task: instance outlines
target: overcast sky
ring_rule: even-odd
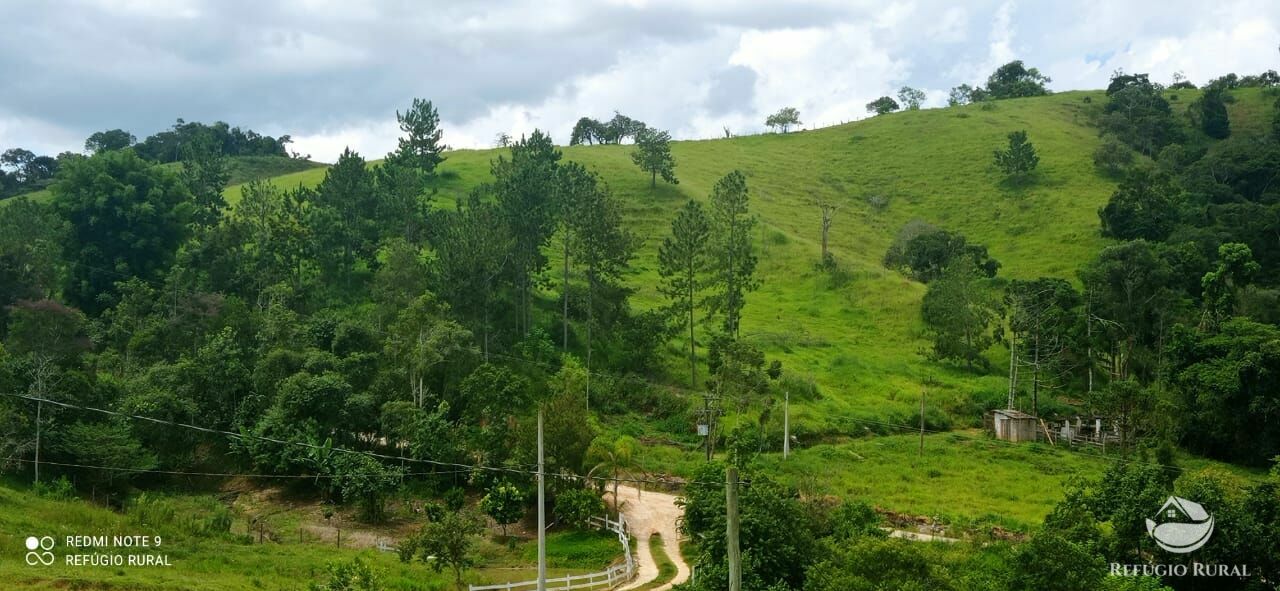
[[[223,121],[273,135],[292,134],[296,150],[330,162],[347,144],[373,159],[395,147],[395,113],[417,96],[434,101],[443,118],[446,142],[455,147],[488,147],[500,131],[516,135],[540,127],[564,144],[578,116],[610,117],[614,109],[670,131],[676,138],[701,138],[759,130],[766,115],[784,106],[797,106],[807,127],[865,117],[864,103],[907,84],[928,92],[927,106],[943,106],[948,88],[961,83],[980,84],[997,65],[1018,58],[1053,78],[1052,90],[1102,88],[1113,69],[1148,73],[1165,84],[1179,70],[1196,84],[1225,72],[1254,73],[1280,66],[1280,3],[1274,0],[1048,1],[853,1],[763,2],[680,0],[421,2],[181,0],[1,1],[0,11],[0,149],[19,145],[43,154],[83,148],[83,139],[96,130],[123,127],[141,138],[171,125],[175,119]]]

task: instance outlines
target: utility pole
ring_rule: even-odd
[[[546,534],[545,511],[545,483],[544,460],[543,423],[543,410],[540,405],[538,415],[538,428],[537,437],[538,459],[537,475],[538,491],[538,560],[537,591],[546,591]]]
[[[920,408],[920,427],[919,450],[919,456],[922,460],[924,446],[925,424],[925,402],[926,390],[922,390]]]
[[[36,427],[37,429],[35,445],[34,480],[34,485],[39,485],[40,481],[40,451],[41,429],[42,400],[37,400],[37,416]]]
[[[720,410],[712,405],[718,403],[719,397],[710,392],[705,392],[703,396],[704,405],[700,412],[700,426],[705,425],[706,433],[699,433],[704,436],[705,461],[710,462],[713,456],[713,450],[712,443],[715,431],[715,422],[714,418]]]
[[[784,460],[789,457],[789,442],[790,438],[789,433],[789,391],[784,393],[784,439],[783,452]]]
[[[737,467],[729,466],[726,470],[727,546],[727,554],[729,582],[729,591],[741,591],[741,561],[739,543],[738,481]]]

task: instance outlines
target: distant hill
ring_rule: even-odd
[[[229,184],[238,185],[258,178],[270,178],[324,166],[325,164],[308,160],[297,159],[281,156],[237,156],[227,158],[230,175]],[[23,194],[37,200],[44,200],[50,198],[50,193],[48,188]],[[180,170],[181,163],[170,163],[159,165],[175,170]]]

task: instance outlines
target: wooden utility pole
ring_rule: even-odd
[[[789,442],[790,438],[789,433],[789,392],[784,392],[784,440],[783,451],[784,459],[789,458]]]
[[[42,400],[37,400],[37,407],[36,436],[35,445],[34,480],[34,485],[39,485],[40,481],[40,458],[41,436],[41,426],[42,404]]]
[[[741,561],[739,543],[738,481],[737,467],[729,466],[726,471],[727,543],[727,554],[729,582],[729,591],[741,591]]]
[[[538,499],[538,540],[537,591],[546,591],[546,534],[545,511],[545,475],[544,471],[543,410],[540,405],[538,414],[537,437],[538,464],[537,469]]]
[[[920,408],[920,421],[919,456],[922,460],[924,446],[925,426],[925,403],[926,391],[922,389]]]

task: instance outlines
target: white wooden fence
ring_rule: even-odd
[[[591,518],[591,523],[613,532],[617,535],[624,552],[624,562],[611,566],[603,571],[578,575],[570,575],[545,580],[547,591],[574,590],[612,589],[633,579],[636,574],[636,567],[630,546],[629,530],[624,518],[620,516],[616,521],[605,516]],[[537,580],[479,586],[469,584],[469,591],[537,591]]]

